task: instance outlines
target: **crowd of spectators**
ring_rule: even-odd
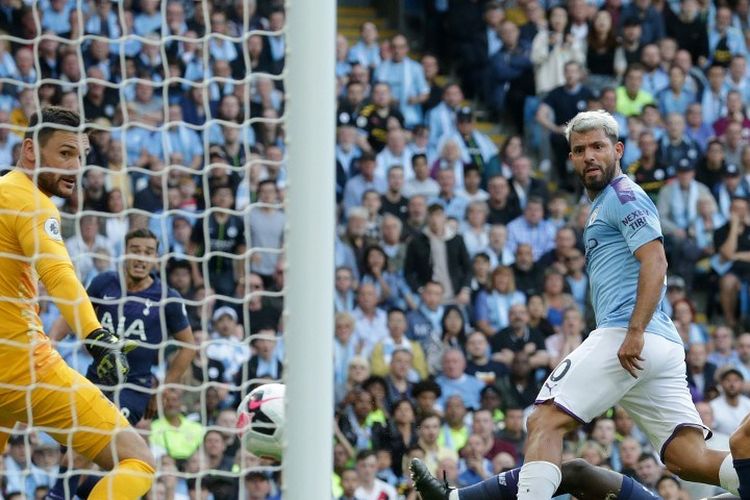
[[[685,343],[688,383],[700,416],[716,432],[709,445],[726,449],[727,437],[750,408],[750,334],[745,321],[750,314],[750,117],[746,34],[750,32],[750,3],[700,0],[436,1],[406,2],[408,33],[381,40],[375,23],[365,22],[355,45],[336,37],[336,184],[339,232],[336,239],[334,377],[336,400],[333,497],[348,500],[416,498],[405,465],[416,455],[455,485],[468,485],[523,462],[525,421],[543,378],[596,326],[590,306],[582,234],[590,213],[567,161],[563,125],[580,110],[605,109],[617,118],[626,152],[621,167],[650,194],[659,208],[670,265],[666,304]],[[91,150],[79,194],[60,203],[66,244],[83,283],[118,264],[126,231],[147,226],[159,236],[164,257],[159,274],[186,299],[198,353],[181,389],[165,390],[159,418],[139,425],[157,454],[161,472],[151,498],[278,498],[279,474],[251,467],[268,464],[242,450],[233,431],[238,388],[283,377],[283,200],[286,176],[283,116],[284,10],[277,0],[129,0],[45,1],[0,0],[0,45],[0,142],[0,166],[15,165],[25,124],[39,105],[55,104],[80,111],[90,124]],[[628,474],[669,500],[705,496],[714,490],[668,477],[656,451],[623,409],[615,408],[567,438],[564,453]],[[7,498],[39,498],[54,478],[62,453],[43,433],[14,435],[2,462],[2,495]],[[84,372],[89,361],[73,336],[56,345],[71,365]],[[502,123],[505,136],[497,142],[477,126],[477,115]],[[40,308],[46,327],[59,315],[55,306],[46,300]]]
[[[462,2],[424,1],[422,11],[407,2],[406,23],[414,32],[380,41],[373,23],[362,24],[361,39],[352,47],[339,35],[336,54],[340,96],[337,117],[337,184],[340,230],[336,243],[335,362],[336,406],[335,497],[345,499],[416,498],[407,470],[409,458],[421,457],[435,475],[463,487],[523,463],[526,419],[544,377],[595,328],[586,272],[583,234],[590,208],[570,165],[563,126],[581,110],[604,109],[615,116],[625,146],[621,169],[643,187],[658,206],[670,265],[665,304],[685,344],[688,384],[701,417],[716,433],[708,445],[721,449],[750,408],[750,303],[748,296],[750,249],[750,133],[747,50],[750,21],[748,2],[696,0],[573,0],[563,1],[513,0]],[[678,480],[668,473],[642,432],[621,407],[613,409],[566,438],[564,454],[627,474],[666,499],[702,498],[718,490]],[[502,127],[503,139],[497,142],[476,123],[478,115]]]

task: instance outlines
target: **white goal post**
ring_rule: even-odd
[[[286,254],[288,270],[286,288],[287,354],[285,375],[287,387],[286,432],[287,443],[282,466],[284,499],[325,499],[331,496],[333,397],[333,295],[335,216],[335,80],[334,61],[336,5],[334,0],[295,0],[288,3],[286,79],[288,92],[288,172]]]

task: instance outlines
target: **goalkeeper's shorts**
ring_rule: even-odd
[[[8,439],[8,434],[17,422],[25,423],[49,434],[60,443],[73,449],[77,452],[92,460],[111,442],[118,430],[130,428],[130,424],[112,402],[108,400],[95,385],[61,360],[38,374],[34,386],[27,388],[14,388],[0,387],[0,452],[4,449]]]

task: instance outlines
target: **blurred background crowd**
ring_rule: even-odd
[[[670,265],[666,304],[684,341],[690,390],[702,419],[715,431],[710,446],[727,448],[727,436],[750,410],[750,206],[750,91],[747,42],[750,25],[749,0],[547,0],[411,0],[404,2],[341,1],[336,52],[336,148],[337,220],[333,378],[336,407],[332,497],[350,500],[417,498],[404,467],[416,455],[455,485],[468,485],[523,462],[526,419],[543,378],[594,329],[582,237],[590,207],[567,160],[564,124],[581,110],[603,109],[615,115],[626,150],[621,169],[643,187],[659,208]],[[93,0],[0,0],[0,165],[6,169],[16,163],[25,126],[37,107],[52,103],[82,112],[90,128],[91,148],[78,196],[60,202],[66,245],[83,283],[118,264],[126,231],[146,226],[158,235],[164,256],[158,274],[185,297],[199,352],[180,389],[165,391],[158,419],[139,424],[159,458],[161,476],[150,495],[155,499],[214,498],[276,499],[280,494],[278,471],[239,448],[234,428],[236,404],[244,388],[283,376],[284,198],[286,177],[284,131],[284,5],[276,0]],[[697,498],[716,491],[667,476],[657,454],[624,410],[614,408],[566,439],[565,454],[628,474],[667,500]],[[45,435],[22,433],[12,439],[2,462],[2,495],[6,498],[41,498],[54,479],[62,453]],[[72,335],[56,345],[67,361],[84,373],[90,360]],[[59,314],[52,302],[43,302],[41,312],[48,328]]]

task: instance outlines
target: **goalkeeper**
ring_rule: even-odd
[[[91,499],[138,499],[150,489],[155,471],[153,458],[146,444],[117,409],[94,384],[68,366],[52,347],[38,315],[37,280],[42,281],[67,322],[83,339],[92,356],[97,375],[109,385],[116,385],[128,375],[128,364],[119,338],[101,327],[87,294],[78,280],[62,240],[59,213],[50,196],[68,197],[72,196],[88,144],[85,135],[79,132],[80,118],[76,113],[60,108],[48,107],[33,115],[22,143],[20,159],[15,169],[0,179],[0,317],[4,321],[0,336],[0,431],[0,450],[5,448],[11,430],[17,422],[43,428],[61,444],[69,446],[110,472],[91,491]]]

